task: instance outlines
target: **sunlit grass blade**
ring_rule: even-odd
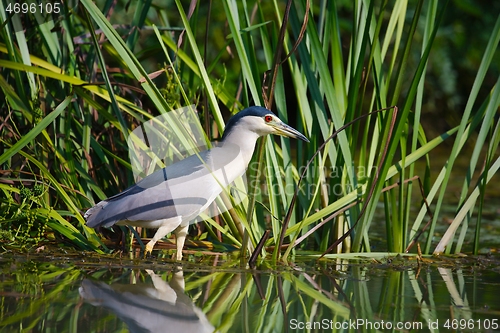
[[[31,131],[24,136],[15,144],[4,153],[0,157],[0,164],[4,164],[3,163],[17,153],[22,149],[30,142],[36,138],[43,130],[53,122],[55,118],[59,116],[65,109],[68,105],[71,100],[71,97],[67,97],[57,108],[48,115],[41,120]]]
[[[462,117],[457,134],[457,138],[461,138],[467,125],[480,88],[483,83],[484,78],[499,44],[500,38],[500,18],[499,16],[492,31],[491,37],[485,51],[473,85],[464,111]],[[430,227],[429,233],[433,234],[446,191],[454,163],[460,151],[460,144],[459,140],[456,140],[451,151],[447,164],[447,169],[444,178],[442,187],[437,200],[435,215]],[[428,253],[431,247],[430,237],[425,246],[425,252]],[[442,246],[438,246],[434,252],[442,252],[444,248]]]

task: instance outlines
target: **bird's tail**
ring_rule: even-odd
[[[104,207],[109,203],[105,200],[100,202],[85,212],[84,217],[85,218],[87,222],[87,226],[94,228],[101,226],[106,226],[105,216],[101,216],[105,213]]]

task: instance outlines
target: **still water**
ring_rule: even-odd
[[[192,261],[177,265],[166,259],[159,258],[142,260],[78,256],[54,256],[47,254],[34,256],[0,255],[1,277],[0,332],[258,332],[500,332],[500,260],[492,256],[441,258],[391,257],[381,255],[376,259],[330,259],[318,263],[314,261],[300,261],[292,267],[265,267],[255,270],[239,268],[239,262],[222,257],[189,258]]]

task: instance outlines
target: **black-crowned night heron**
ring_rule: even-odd
[[[158,228],[157,232],[145,248],[145,254],[150,253],[157,241],[173,231],[176,236],[177,260],[182,260],[182,251],[190,222],[206,209],[226,187],[245,172],[252,157],[257,139],[268,134],[275,134],[309,141],[304,135],[284,123],[270,111],[262,107],[254,106],[241,111],[231,118],[227,124],[220,144],[216,147],[191,156],[157,171],[120,193],[100,202],[85,213],[88,227],[109,227],[115,224],[136,226],[148,228]]]

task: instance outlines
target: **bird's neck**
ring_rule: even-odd
[[[228,144],[237,145],[240,149],[242,156],[244,160],[245,166],[248,166],[253,154],[255,148],[256,142],[260,135],[252,131],[247,131],[243,130],[243,131],[234,130],[226,136],[222,142],[222,145]]]

